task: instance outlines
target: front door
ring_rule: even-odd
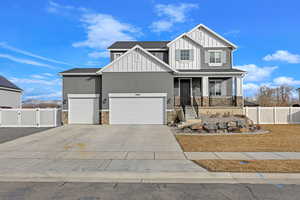
[[[191,105],[191,97],[190,80],[188,79],[181,79],[180,82],[180,101],[182,106],[189,105]]]

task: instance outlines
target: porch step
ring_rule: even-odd
[[[185,118],[186,122],[187,120],[196,119],[197,117],[196,111],[195,110],[193,106],[185,106],[184,110],[185,108]]]

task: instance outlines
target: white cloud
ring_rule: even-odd
[[[294,78],[290,77],[280,76],[282,77],[278,77],[273,80],[273,82],[277,85],[288,85],[293,86],[300,85],[300,80],[295,80]]]
[[[89,9],[81,7],[76,7],[68,5],[62,5],[58,3],[53,1],[49,1],[47,8],[47,10],[49,13],[62,14],[70,14],[70,13],[75,11],[84,12],[88,12],[89,10]]]
[[[243,89],[247,91],[257,91],[258,90],[260,86],[258,84],[250,83],[246,83],[243,85]]]
[[[278,68],[277,66],[263,67],[259,67],[254,64],[247,64],[249,65],[235,66],[235,67],[245,71],[247,72],[247,74],[245,78],[246,81],[251,81],[256,82],[263,81],[268,78],[269,78],[272,72]]]
[[[26,94],[25,99],[44,99],[55,98],[59,98],[63,95],[62,94],[61,92],[54,92],[46,94],[34,95],[27,95]]]
[[[293,54],[285,50],[279,50],[274,53],[275,54],[270,54],[264,57],[263,60],[268,61],[282,61],[293,64],[297,64],[300,63],[300,55],[296,54]]]
[[[168,21],[164,20],[160,20],[160,21],[153,22],[151,26],[153,32],[159,32],[166,31],[170,31],[172,26],[173,26],[173,22]]]
[[[154,22],[153,22],[150,28],[155,32],[170,31],[170,30],[174,24],[179,23],[183,23],[187,21],[187,12],[192,9],[197,8],[199,8],[197,4],[186,3],[183,3],[179,4],[159,4],[155,6],[155,10],[157,15],[160,17],[164,17],[165,18]]]
[[[49,58],[35,54],[32,53],[27,51],[23,50],[17,48],[6,44],[7,43],[1,42],[0,45],[0,47],[14,52],[19,53],[23,55],[29,56],[35,58],[45,61],[53,63],[66,65],[69,66],[74,66],[76,65],[72,64],[61,61]]]
[[[72,45],[75,47],[87,47],[97,49],[105,49],[114,42],[120,40],[136,40],[135,36],[140,34],[139,30],[135,27],[129,24],[124,23],[119,21],[110,15],[102,14],[84,14],[81,19],[81,21],[85,26],[87,34],[87,40],[81,42],[77,42]]]
[[[20,58],[18,58],[14,56],[6,54],[0,54],[0,58],[3,58],[8,59],[15,62],[25,64],[32,65],[36,66],[49,68],[52,69],[61,69],[61,68],[54,66],[46,64],[31,60]]]
[[[237,35],[242,31],[238,30],[231,30],[225,33],[223,34],[226,35]]]
[[[106,58],[110,56],[108,55],[110,55],[108,51],[104,51],[100,52],[92,52],[88,54],[89,57],[94,58]]]
[[[31,75],[32,78],[39,79],[45,79],[45,76],[39,75]]]
[[[35,79],[21,78],[12,77],[11,79],[10,77],[10,81],[11,81],[17,84],[35,84],[46,85],[50,86],[61,85],[61,81],[60,79],[48,80]]]

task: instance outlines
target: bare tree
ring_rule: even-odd
[[[264,106],[268,107],[275,106],[290,106],[292,102],[292,93],[294,89],[293,87],[286,85],[282,85],[276,88],[272,88],[265,86],[260,87],[260,88],[256,96],[257,101],[260,106]]]

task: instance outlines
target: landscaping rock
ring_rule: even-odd
[[[203,128],[206,130],[210,133],[215,133],[217,131],[218,127],[215,123],[207,123],[203,125]]]
[[[202,130],[203,128],[203,127],[202,123],[198,124],[195,124],[190,127],[192,130]]]
[[[178,128],[182,129],[193,126],[194,125],[198,124],[202,124],[202,120],[200,119],[197,119],[193,120],[189,120],[179,125],[178,124]]]

